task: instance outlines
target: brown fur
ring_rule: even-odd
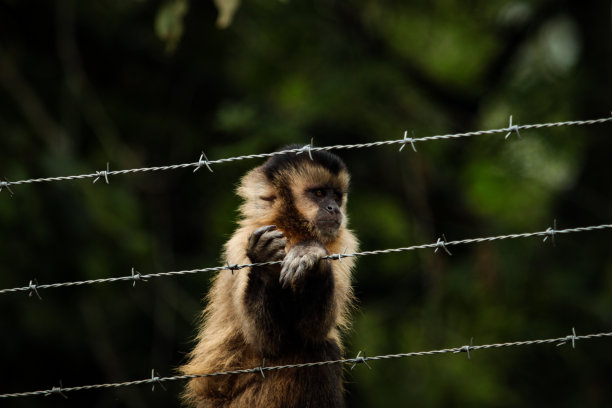
[[[247,268],[233,272],[225,269],[217,275],[208,296],[195,348],[190,354],[188,363],[181,367],[183,374],[201,374],[261,366],[265,360],[266,366],[309,362],[340,358],[342,351],[340,334],[349,324],[349,313],[353,298],[350,271],[355,258],[343,258],[342,262],[328,261],[332,269],[330,292],[326,296],[323,289],[312,286],[305,293],[297,294],[280,288],[277,272],[271,279],[263,275],[252,278],[250,273],[261,273]],[[317,209],[302,198],[306,189],[319,185],[331,185],[343,192],[342,213],[346,215],[346,195],[349,179],[348,173],[343,169],[335,175],[315,162],[302,161],[298,167],[285,169],[273,180],[268,179],[260,166],[245,175],[237,191],[244,201],[240,208],[241,218],[238,228],[225,246],[224,257],[231,264],[251,263],[245,252],[249,235],[259,227],[275,224],[287,239],[286,252],[298,243],[310,240],[321,242],[329,254],[357,251],[357,240],[347,228],[345,215],[337,237],[325,243],[312,222]],[[257,407],[342,407],[342,370],[339,364],[312,368],[266,371],[265,378],[260,374],[245,374],[193,379],[188,384],[183,398],[190,406],[218,408]],[[293,301],[297,309],[305,312],[289,322],[276,319],[277,311]],[[293,325],[290,331],[284,325]]]

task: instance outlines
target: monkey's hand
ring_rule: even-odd
[[[252,263],[259,263],[275,261],[281,261],[285,256],[286,239],[281,231],[276,230],[276,226],[272,225],[268,225],[257,229],[249,236],[247,246],[247,255]]]
[[[319,267],[321,262],[330,262],[321,259],[329,253],[321,243],[314,241],[306,241],[297,244],[289,250],[283,261],[283,266],[280,275],[279,282],[283,288],[287,288],[290,284],[294,284],[301,279],[310,271]]]

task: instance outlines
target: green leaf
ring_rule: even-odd
[[[219,12],[217,22],[217,26],[220,28],[227,28],[232,22],[234,16],[237,10],[240,5],[240,0],[215,0],[215,4]]]
[[[187,0],[174,0],[166,3],[160,8],[157,14],[155,22],[155,30],[159,38],[163,40],[166,44],[166,51],[171,52],[175,50],[182,36],[184,28],[183,23],[183,19],[188,9],[188,5]]]

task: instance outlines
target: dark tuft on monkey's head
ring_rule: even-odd
[[[263,172],[269,180],[274,180],[279,173],[283,170],[291,168],[300,169],[305,162],[313,162],[328,170],[332,175],[337,175],[342,171],[346,171],[346,165],[339,157],[327,151],[309,151],[312,156],[312,161],[308,151],[299,154],[295,153],[291,153],[283,154],[271,157],[263,166]],[[278,151],[301,149],[304,145],[295,144],[282,147]]]

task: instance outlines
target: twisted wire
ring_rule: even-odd
[[[66,397],[65,393],[80,391],[106,389],[127,387],[145,384],[160,384],[167,382],[218,376],[249,374],[258,374],[263,375],[264,372],[292,369],[298,369],[339,364],[352,364],[352,368],[358,364],[368,364],[366,362],[392,359],[447,354],[468,353],[468,357],[470,351],[535,345],[550,344],[564,345],[569,343],[575,348],[575,342],[581,340],[612,337],[612,332],[606,332],[584,335],[576,335],[573,329],[572,334],[567,336],[554,338],[479,345],[472,345],[436,350],[381,355],[369,357],[361,355],[361,351],[355,358],[342,359],[274,366],[261,366],[245,369],[232,370],[205,374],[181,375],[165,377],[153,376],[151,378],[124,382],[67,387],[54,387],[50,389],[37,391],[14,393],[0,394],[0,399],[16,398],[36,396],[46,396],[57,394]]]
[[[397,248],[359,252],[347,254],[332,254],[322,258],[341,261],[342,258],[403,252],[422,249],[433,248],[437,249],[451,246],[522,238],[535,237],[553,237],[557,234],[563,234],[594,231],[612,228],[612,224],[601,224],[592,226],[563,229],[557,229],[549,228],[544,231],[531,232],[488,237],[462,239],[448,242],[439,240],[435,243],[426,244]],[[269,262],[227,265],[214,267],[186,270],[144,274],[132,270],[132,274],[127,276],[48,284],[38,284],[31,280],[28,286],[4,289],[0,290],[0,295],[9,293],[22,292],[38,293],[38,289],[47,289],[63,287],[77,286],[124,281],[131,281],[135,283],[139,281],[145,281],[150,278],[165,277],[226,270],[236,271],[248,267],[253,267],[282,264],[282,260]]]
[[[266,158],[291,153],[301,153],[305,151],[324,151],[346,149],[356,149],[398,144],[402,144],[420,142],[450,139],[515,132],[523,130],[570,126],[584,126],[612,122],[612,117],[598,119],[521,125],[513,125],[504,128],[423,137],[417,138],[390,140],[356,144],[337,145],[317,147],[308,144],[303,148],[285,150],[267,153],[246,155],[214,160],[204,160],[204,153],[197,162],[170,165],[118,170],[97,171],[92,173],[77,175],[39,178],[14,181],[5,180],[0,182],[0,192],[3,187],[7,188],[16,185],[49,182],[97,178],[103,177],[107,180],[109,176],[137,173],[163,171],[190,168],[198,169],[205,165],[212,171],[209,165],[259,158]]]
[[[478,238],[470,238],[461,240],[449,241],[438,241],[434,243],[398,248],[379,250],[358,252],[353,254],[345,254],[341,257],[360,256],[393,253],[422,249],[446,247],[451,246],[505,240],[532,237],[549,237],[558,234],[562,234],[592,231],[608,229],[612,228],[612,224],[601,224],[601,225],[571,228],[558,230],[550,228],[544,231],[533,232]],[[329,256],[335,258],[337,254]]]

